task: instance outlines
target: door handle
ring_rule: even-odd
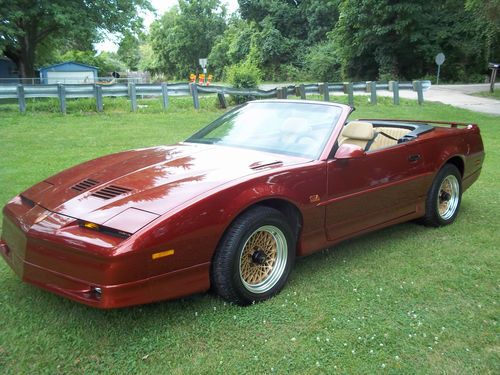
[[[408,157],[408,161],[413,162],[415,162],[421,159],[421,155],[419,154],[413,154]]]

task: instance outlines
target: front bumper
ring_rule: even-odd
[[[79,280],[69,275],[60,273],[31,263],[23,260],[4,243],[0,241],[0,253],[6,262],[22,280],[38,287],[83,304],[98,308],[107,309],[123,307],[148,303],[159,300],[173,299],[199,291],[205,291],[209,287],[206,282],[210,264],[207,263],[157,276],[136,281],[113,285],[106,285],[91,283],[86,280]],[[205,284],[205,287],[198,287]]]
[[[143,251],[127,251],[122,239],[87,232],[70,222],[75,220],[48,213],[38,206],[21,212],[18,203],[14,203],[11,208],[9,203],[4,210],[4,217],[2,235],[0,242],[0,254],[21,280],[75,301],[94,307],[107,309],[142,304],[160,300],[172,299],[209,289],[209,264],[205,263],[159,275],[151,276],[148,271],[147,254]],[[47,218],[41,221],[36,220],[41,214]]]

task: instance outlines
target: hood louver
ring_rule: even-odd
[[[95,180],[91,179],[86,179],[82,181],[71,187],[71,189],[81,192],[90,188],[98,184],[99,182]]]
[[[131,189],[121,187],[113,185],[110,185],[92,193],[91,195],[102,199],[110,199],[123,194],[127,193],[131,191]]]
[[[267,168],[282,166],[283,164],[283,162],[279,160],[274,160],[276,161],[261,161],[253,163],[250,165],[249,166],[251,169],[256,170]]]

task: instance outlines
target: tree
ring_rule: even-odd
[[[413,79],[435,71],[434,56],[439,52],[444,52],[447,57],[446,64],[449,69],[443,70],[443,76],[452,80],[466,80],[470,75],[479,73],[484,70],[487,53],[481,30],[485,27],[475,15],[464,8],[465,0],[447,0],[439,2],[430,2],[426,0],[344,0],[341,6],[339,21],[331,34],[337,49],[345,79],[383,79],[392,78]]]
[[[119,57],[131,71],[137,71],[139,63],[141,59],[140,48],[140,43],[138,38],[134,35],[128,32],[124,34],[117,51],[118,58]]]
[[[330,39],[316,44],[309,48],[304,58],[305,62],[303,69],[303,71],[310,80],[317,80],[325,82],[336,82],[341,81],[340,68],[340,62],[337,55],[334,42]]]
[[[253,37],[255,41],[254,48],[258,57],[258,64],[267,79],[294,79],[299,75],[299,69],[308,70],[304,65],[304,58],[309,51],[308,47],[324,41],[328,32],[332,29],[338,19],[338,9],[340,0],[239,0],[240,12],[243,19],[256,25]],[[322,59],[326,64],[325,69],[333,64]]]
[[[5,56],[9,57],[17,66],[22,77],[33,77],[38,52],[46,53],[57,46],[65,45],[69,47],[89,49],[91,43],[101,40],[106,31],[111,33],[137,29],[143,21],[138,14],[138,9],[152,9],[148,0],[95,0],[91,1],[73,0],[52,0],[48,1],[30,0],[0,0],[0,9],[2,9],[2,17],[0,21],[0,48]]]
[[[186,77],[191,72],[199,71],[199,58],[206,58],[209,54],[217,37],[223,33],[226,26],[226,10],[219,0],[179,0],[179,5],[166,12],[160,20],[153,22],[150,31],[150,40],[152,48],[157,57],[158,66],[160,71],[172,77]]]
[[[244,21],[240,19],[232,19],[229,23],[224,33],[216,38],[214,45],[208,57],[211,70],[219,80],[225,76],[225,68],[241,63],[247,59],[255,42],[255,36],[258,32],[255,23]]]
[[[466,0],[465,6],[466,10],[471,12],[479,19],[482,24],[482,28],[477,31],[484,36],[482,39],[487,49],[487,59],[497,62],[500,61],[500,50],[499,46],[500,42],[500,0]]]

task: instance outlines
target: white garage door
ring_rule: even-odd
[[[49,84],[64,83],[69,84],[90,83],[94,83],[94,75],[93,71],[74,71],[70,72],[58,71],[47,71],[47,83]]]

